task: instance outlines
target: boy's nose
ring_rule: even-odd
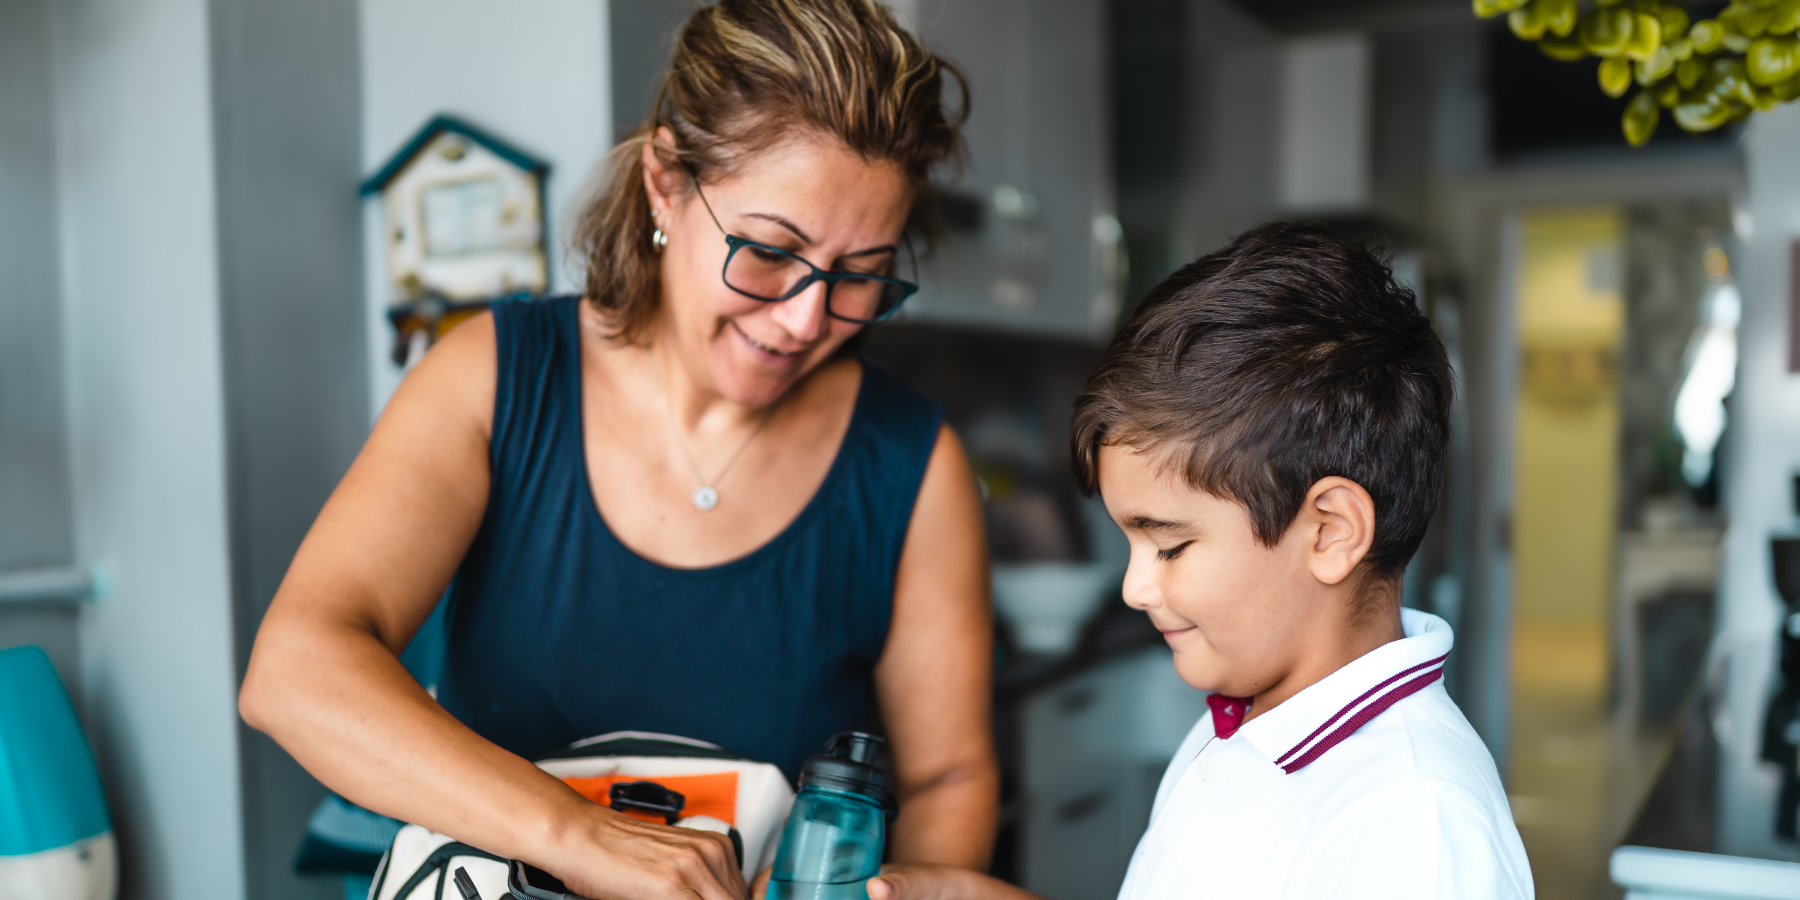
[[[1122,586],[1122,595],[1125,603],[1132,608],[1142,612],[1161,605],[1159,588],[1153,578],[1149,577],[1150,566],[1141,561],[1141,553],[1133,551]]]

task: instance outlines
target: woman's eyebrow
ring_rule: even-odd
[[[755,212],[743,214],[747,217],[756,218],[775,223],[789,230],[805,244],[810,246],[815,243],[804,231],[786,218],[773,214]],[[888,244],[876,247],[843,254],[841,258],[846,258],[897,252],[897,245]]]
[[[810,246],[815,242],[799,227],[785,218],[778,215],[752,212],[744,214],[751,218],[757,218],[773,222],[787,229],[800,239],[803,243]]]
[[[842,254],[842,258],[858,257],[872,255],[897,253],[897,245],[889,244],[873,248]]]

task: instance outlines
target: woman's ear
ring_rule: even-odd
[[[673,134],[665,125],[656,130],[641,148],[645,190],[653,212],[659,215],[668,213],[680,193],[685,173],[678,170],[657,148],[674,146]]]
[[[1306,550],[1311,574],[1322,583],[1332,585],[1344,582],[1366,556],[1372,546],[1376,523],[1374,503],[1369,493],[1359,484],[1343,477],[1332,476],[1319,480],[1309,489],[1302,507],[1302,515],[1314,528],[1313,540]]]

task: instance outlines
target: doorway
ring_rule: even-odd
[[[1530,208],[1516,216],[1514,298],[1519,373],[1512,413],[1513,496],[1509,540],[1513,568],[1509,794],[1542,899],[1614,897],[1606,862],[1649,786],[1684,697],[1697,674],[1708,637],[1721,531],[1712,459],[1723,425],[1713,416],[1697,431],[1693,409],[1719,410],[1730,379],[1720,382],[1714,309],[1730,277],[1722,235],[1724,203],[1689,202],[1642,206],[1616,204]]]

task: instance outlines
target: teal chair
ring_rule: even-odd
[[[36,646],[0,650],[0,898],[7,900],[113,900],[117,892],[116,849],[95,763],[72,704],[46,654]]]

